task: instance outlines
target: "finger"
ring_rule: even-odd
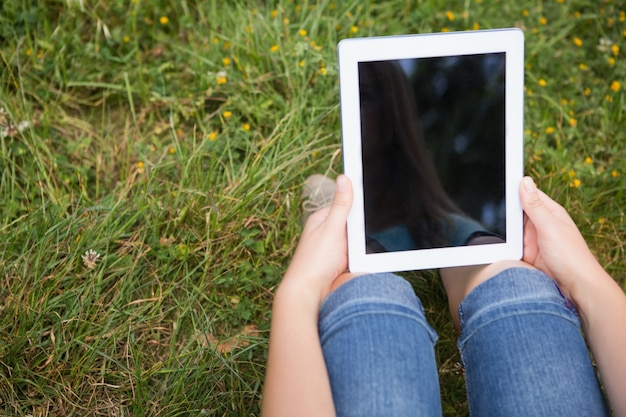
[[[346,220],[352,204],[352,186],[350,180],[344,175],[340,175],[336,181],[337,186],[336,187],[335,193],[328,218],[328,222],[335,226],[345,225]]]
[[[551,209],[555,207],[549,207],[551,204],[546,199],[550,200],[555,204],[549,197],[539,191],[530,177],[523,177],[520,188],[520,198],[524,211],[533,224],[537,229],[541,229],[545,226],[547,226],[553,221],[553,217]]]

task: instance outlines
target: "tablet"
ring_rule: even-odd
[[[344,171],[353,182],[354,198],[348,221],[349,269],[353,272],[390,272],[483,264],[523,257],[523,216],[518,189],[523,173],[523,84],[524,36],[519,28],[349,39],[340,41],[338,48]]]

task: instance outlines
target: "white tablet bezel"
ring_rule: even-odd
[[[353,205],[348,219],[349,269],[353,272],[391,272],[484,264],[504,260],[521,259],[523,252],[523,213],[519,197],[519,186],[523,173],[523,96],[524,74],[524,34],[519,28],[476,31],[347,39],[341,41],[338,46],[344,172],[352,181],[354,193]],[[361,149],[361,129],[358,62],[494,53],[505,52],[505,172],[506,242],[485,245],[450,247],[366,254],[363,182],[363,167]]]

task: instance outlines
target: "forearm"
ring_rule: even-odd
[[[626,398],[623,394],[623,385],[626,380],[626,296],[623,291],[609,275],[602,272],[594,287],[589,289],[583,302],[578,304],[585,334],[592,352],[613,410],[616,417],[626,417]]]
[[[262,411],[263,417],[288,416],[335,416],[329,380],[322,352],[317,325],[318,306],[309,302],[298,293],[298,289],[288,285],[281,285],[277,292],[274,302],[267,370],[263,396]]]

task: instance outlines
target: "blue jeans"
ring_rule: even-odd
[[[578,416],[590,417],[610,415],[599,385],[580,327],[576,313],[551,279],[540,272],[523,268],[515,268],[504,271],[476,287],[463,301],[459,307],[462,332],[457,344],[464,364],[470,415],[475,416],[527,416],[531,417]],[[434,347],[437,341],[437,334],[428,324],[420,301],[407,281],[394,274],[373,274],[359,277],[341,286],[327,297],[320,310],[319,332],[338,416],[441,416],[442,412]]]

